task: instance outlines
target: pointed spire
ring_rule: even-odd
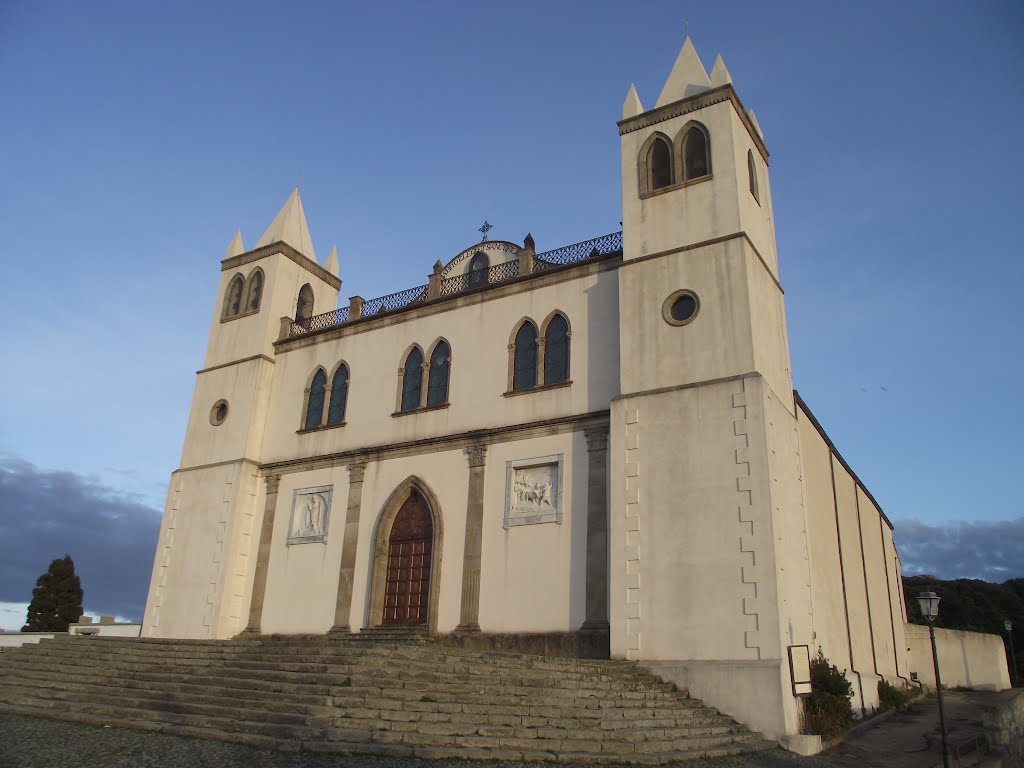
[[[721,54],[718,54],[715,61],[710,77],[710,82],[712,87],[718,87],[732,83],[732,78],[725,64]]]
[[[227,248],[225,259],[231,258],[245,252],[240,229],[239,228]]]
[[[692,43],[691,39],[687,36],[655,106],[660,107],[699,93],[710,88],[711,84],[706,71]]]
[[[312,260],[317,261],[308,228],[297,186],[275,218],[257,243],[257,248],[279,241],[284,242],[299,251]]]
[[[336,246],[332,246],[324,266],[327,271],[336,276],[339,274],[339,261]]]
[[[763,141],[764,137],[763,131],[758,122],[753,109],[748,109],[748,115],[750,120],[756,130],[762,139]]]
[[[623,120],[641,114],[644,110],[634,84],[631,84],[623,105],[622,112]]]

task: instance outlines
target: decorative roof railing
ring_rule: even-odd
[[[316,315],[302,321],[293,321],[290,327],[288,336],[292,337],[322,330],[347,322],[351,308],[347,306],[329,312]]]
[[[361,317],[367,317],[402,308],[412,304],[425,301],[427,294],[427,285],[422,285],[363,302]]]
[[[619,231],[589,240],[544,252],[536,255],[535,262],[540,261],[551,266],[559,266],[623,250],[623,233]]]
[[[306,335],[344,324],[352,320],[388,313],[427,301],[432,294],[434,298],[446,297],[508,281],[520,277],[520,259],[514,259],[490,267],[486,270],[469,271],[438,281],[436,293],[432,292],[430,283],[366,301],[354,299],[350,306],[313,316],[305,321],[290,323],[288,338]],[[533,257],[532,274],[622,251],[624,234],[620,231],[537,254]]]

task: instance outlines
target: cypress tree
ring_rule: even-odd
[[[79,579],[74,570],[74,564],[69,554],[65,554],[63,558],[53,560],[46,573],[42,574],[37,581],[27,613],[27,622],[21,631],[36,632],[66,632],[69,624],[77,621],[82,612],[83,591]]]

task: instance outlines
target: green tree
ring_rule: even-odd
[[[74,570],[74,564],[69,554],[65,554],[63,558],[53,560],[46,573],[42,574],[36,582],[27,614],[27,622],[21,631],[38,632],[66,632],[69,624],[77,621],[82,612],[83,591],[79,579]]]

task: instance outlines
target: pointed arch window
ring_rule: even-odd
[[[257,269],[249,276],[248,283],[248,288],[246,294],[246,311],[258,311],[262,297],[264,278],[263,273],[261,269]]]
[[[229,318],[238,315],[241,309],[244,280],[241,274],[237,274],[232,279],[229,285],[225,302],[224,318]]]
[[[327,425],[335,425],[344,423],[349,383],[349,372],[347,367],[343,362],[335,372],[332,380],[327,418]]]
[[[520,327],[515,337],[514,346],[514,357],[512,391],[529,389],[537,385],[538,331],[532,321],[526,320]]]
[[[303,327],[313,315],[314,303],[314,297],[312,287],[308,283],[303,285],[299,292],[296,306],[295,317],[295,323]]]
[[[479,287],[487,284],[488,280],[489,259],[486,253],[482,251],[477,251],[471,259],[468,270],[468,288],[474,288]]]
[[[651,191],[670,186],[673,182],[672,154],[669,142],[663,138],[657,136],[648,149],[649,187]]]
[[[687,131],[683,140],[683,154],[684,182],[709,175],[711,171],[710,152],[710,144],[708,134],[702,126],[694,124]]]
[[[759,204],[760,202],[758,181],[756,164],[751,150],[748,149],[747,157],[749,184],[750,193]]]
[[[322,423],[327,380],[327,375],[321,367],[316,373],[310,385],[304,426],[307,430],[319,427]]]
[[[569,348],[570,338],[568,322],[564,315],[558,313],[550,320],[545,331],[544,346],[544,385],[566,382],[569,378]]]
[[[451,356],[449,343],[442,340],[435,347],[431,355],[429,371],[427,399],[427,407],[441,405],[447,402],[448,398],[449,377]]]
[[[422,388],[423,354],[419,347],[414,347],[407,356],[403,370],[402,385],[401,411],[407,411],[414,410],[420,407]]]

